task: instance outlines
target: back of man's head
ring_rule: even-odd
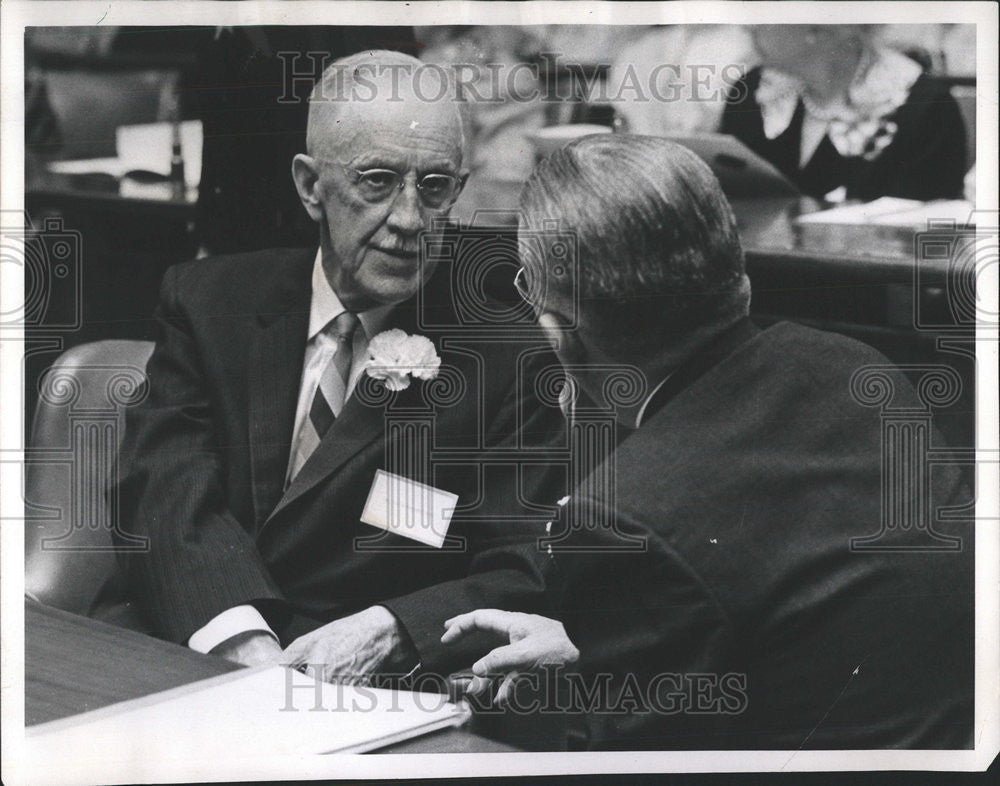
[[[624,134],[601,134],[577,140],[540,163],[525,185],[521,198],[522,234],[544,233],[546,218],[550,229],[575,234],[579,254],[574,266],[557,265],[547,254],[530,254],[525,265],[544,268],[527,271],[532,278],[542,277],[539,291],[568,293],[574,289],[566,276],[575,275],[575,305],[563,299],[563,308],[579,308],[580,326],[617,355],[647,354],[703,328],[728,325],[748,312],[750,292],[733,212],[710,168],[688,149],[661,138]]]

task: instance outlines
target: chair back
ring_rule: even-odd
[[[962,117],[966,133],[967,151],[966,172],[976,163],[976,134],[977,104],[976,85],[956,85],[950,88],[950,92],[957,104]]]
[[[118,72],[94,72],[86,70],[50,70],[44,76],[49,103],[57,120],[62,144],[60,154],[62,158],[95,158],[116,156],[116,129],[120,126],[169,120],[176,113],[179,78],[178,71],[150,69]]]
[[[153,348],[152,342],[111,340],[80,345],[64,352],[39,380],[39,398],[28,443],[25,473],[25,594],[45,604],[143,631],[148,627],[127,597],[116,553],[121,550],[146,550],[148,543],[127,533],[127,524],[117,521],[117,501],[113,489],[109,491],[123,434],[125,409],[140,402],[146,395],[145,367]],[[111,541],[114,528],[122,535],[117,545]]]

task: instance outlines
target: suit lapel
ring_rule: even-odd
[[[413,381],[408,389],[392,396],[384,403],[374,403],[355,392],[347,401],[338,417],[267,517],[265,527],[288,506],[331,476],[376,440],[384,436],[387,406],[404,406],[409,401],[419,402],[420,381]],[[394,310],[385,329],[396,327],[410,333],[414,331],[416,322],[415,300],[411,299]],[[299,371],[295,378],[296,391],[301,370],[302,354],[300,350],[299,357]],[[294,420],[295,403],[293,400],[291,424]],[[290,445],[286,442],[286,457]],[[289,425],[288,430],[290,435],[293,426]],[[280,476],[284,479],[284,466]]]
[[[288,460],[307,336],[311,290],[311,256],[306,256],[292,264],[278,267],[279,279],[277,285],[269,290],[258,308],[256,331],[252,340],[249,371],[250,401],[249,423],[253,495],[256,525],[261,527],[281,496]]]

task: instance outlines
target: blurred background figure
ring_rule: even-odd
[[[469,98],[469,146],[470,178],[451,214],[461,223],[470,223],[477,210],[489,209],[513,214],[519,189],[532,170],[540,151],[535,134],[543,128],[564,124],[595,123],[611,126],[617,107],[600,103],[601,85],[607,76],[608,66],[622,47],[648,31],[645,27],[582,25],[497,26],[440,26],[415,28],[420,60],[453,67]],[[501,214],[493,214],[489,220],[503,222]]]
[[[425,62],[450,66],[456,69],[469,91],[488,99],[471,101],[468,105],[469,132],[467,158],[470,174],[466,187],[452,210],[453,218],[468,222],[478,207],[495,205],[504,201],[504,195],[527,178],[534,164],[534,149],[529,139],[530,135],[545,125],[545,112],[536,70],[514,67],[536,59],[542,41],[531,28],[514,26],[438,26],[418,28],[414,32],[421,46],[419,57]]]
[[[956,76],[973,76],[976,71],[976,33],[974,25],[964,24],[885,24],[872,26],[872,38],[878,43],[900,51],[921,63],[925,70]]]
[[[647,93],[645,98],[621,102],[616,108],[629,132],[654,135],[688,135],[698,132],[713,132],[718,129],[729,90],[757,58],[747,27],[731,25],[678,25],[652,29],[621,49],[611,66],[608,81],[612,92],[627,85],[632,73]]]
[[[925,200],[962,197],[963,177],[968,168],[966,132],[961,113],[946,84],[930,78],[917,60],[878,42],[871,26],[851,25],[826,26],[764,25],[750,28],[760,65],[739,82],[723,114],[721,132],[733,134],[780,169],[811,196],[837,202],[847,197],[868,200],[888,196]]]

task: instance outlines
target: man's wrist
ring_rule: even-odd
[[[229,643],[232,638],[239,634],[251,632],[270,635],[277,643],[278,639],[256,607],[246,604],[230,608],[220,613],[192,635],[187,642],[190,648],[203,653],[215,652],[221,645]]]
[[[248,666],[279,663],[282,659],[283,653],[282,649],[276,638],[268,632],[254,631],[245,631],[231,637],[211,650],[211,654]]]
[[[386,672],[405,673],[411,672],[419,665],[420,655],[405,628],[397,617],[387,608],[383,606],[373,606],[371,611],[384,629],[386,654],[381,669]]]

